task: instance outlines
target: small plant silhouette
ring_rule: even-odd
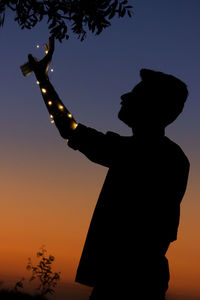
[[[39,262],[35,267],[32,263],[32,262],[31,258],[28,258],[27,270],[31,271],[32,275],[29,281],[34,281],[32,280],[38,279],[39,281],[39,285],[37,289],[38,290],[39,290],[41,295],[53,294],[55,292],[55,288],[57,284],[60,279],[60,272],[53,272],[52,269],[52,264],[55,260],[55,257],[52,255],[48,255],[44,245],[43,247],[42,245],[39,252],[37,252],[37,257],[41,259],[40,260]],[[23,280],[25,279],[21,278],[23,279],[16,284],[19,287],[23,287]]]
[[[35,289],[40,292],[34,295],[31,295],[22,291],[24,288],[24,283],[25,279],[24,277],[16,283],[12,290],[8,290],[2,289],[0,292],[0,299],[2,295],[6,299],[21,299],[19,300],[25,299],[46,300],[46,294],[52,294],[55,292],[55,288],[57,284],[60,279],[60,272],[52,272],[52,265],[56,258],[52,255],[48,255],[44,245],[42,246],[36,255],[40,260],[36,266],[33,265],[31,258],[28,258],[28,263],[26,269],[32,272],[29,282],[31,282],[34,280],[39,280],[39,286]]]

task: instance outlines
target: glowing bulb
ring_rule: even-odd
[[[39,85],[41,83],[39,81],[35,81],[37,82],[35,83]]]
[[[51,106],[52,105],[52,101],[48,101],[48,105]]]
[[[40,47],[38,43],[36,46],[36,48],[39,48]]]
[[[72,114],[69,113],[68,116],[70,118],[72,118]]]
[[[50,115],[50,118],[53,119],[54,118],[53,115]]]
[[[53,125],[55,123],[53,119],[52,118],[51,122]]]
[[[64,109],[65,108],[61,105],[57,106],[59,107],[59,109],[63,111]]]
[[[42,88],[42,93],[46,94],[45,93],[48,91],[44,88]]]
[[[78,124],[74,122],[72,126],[72,129],[75,130],[77,128]]]
[[[54,72],[54,69],[52,67],[50,71],[53,72]]]
[[[47,51],[46,49],[45,54],[48,54],[48,50]]]

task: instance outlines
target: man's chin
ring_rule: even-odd
[[[118,119],[121,121],[123,121],[121,117],[121,115],[120,110],[118,114]]]
[[[120,121],[125,122],[126,119],[124,115],[123,108],[121,108],[118,113],[118,117]]]

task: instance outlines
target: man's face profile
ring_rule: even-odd
[[[149,104],[151,104],[151,100],[148,97],[147,93],[148,87],[145,86],[144,82],[141,82],[135,86],[131,92],[126,93],[121,96],[121,108],[118,115],[118,118],[131,128],[133,128],[136,126],[142,126],[149,118]]]

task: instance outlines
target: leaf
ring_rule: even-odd
[[[29,270],[31,270],[31,266],[29,265],[27,265],[26,269]]]
[[[126,13],[126,9],[124,7],[121,12],[121,15],[119,16],[124,17],[125,13]]]
[[[44,254],[41,252],[37,252],[36,256],[37,254],[37,257],[40,257]]]
[[[118,4],[118,0],[114,0],[116,1],[112,4],[112,9],[115,10],[116,10]]]
[[[132,17],[132,14],[130,10],[129,9],[127,13],[129,17]]]
[[[55,257],[51,255],[50,254],[49,259],[52,263],[55,259]]]
[[[108,18],[109,20],[113,18],[114,17],[116,13],[115,10],[112,10],[112,11]]]
[[[3,13],[0,19],[0,27],[2,27],[4,23],[5,19],[5,13]]]

